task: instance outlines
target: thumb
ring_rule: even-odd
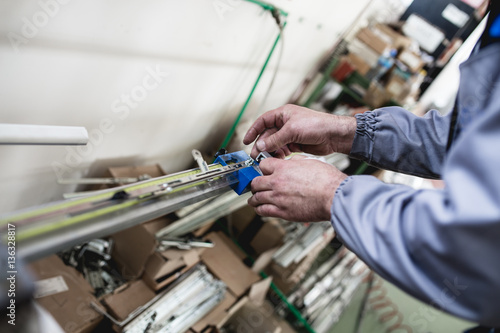
[[[257,141],[256,144],[257,149],[262,152],[265,151],[269,152],[273,152],[285,146],[291,142],[290,136],[287,132],[285,127],[281,128],[283,129],[277,130],[275,129],[266,131]]]

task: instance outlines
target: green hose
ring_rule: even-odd
[[[225,138],[219,149],[226,148],[235,132],[238,125],[243,115],[246,110],[253,95],[261,79],[278,44],[278,43],[282,36],[281,30],[276,38],[274,43],[259,74],[252,88],[250,93],[232,126]],[[257,3],[263,7],[263,8],[268,9],[268,8],[264,6],[270,6],[260,2],[261,1],[245,0],[250,2]],[[283,23],[283,29],[286,25],[286,22]],[[276,8],[271,6],[273,8],[268,10],[273,10]]]
[[[278,8],[271,4],[266,3],[261,1],[255,0],[244,0],[258,5],[262,7],[263,9],[271,11],[278,10],[281,15],[287,17],[288,15],[288,13]]]

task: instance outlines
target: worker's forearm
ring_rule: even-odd
[[[429,112],[423,117],[419,117],[404,109],[397,107],[387,107],[356,116],[357,122],[356,134],[354,138],[350,156],[363,160],[372,165],[386,169],[428,178],[439,178],[442,172],[442,168],[446,152],[446,147],[451,118],[447,116],[442,116],[435,110]]]

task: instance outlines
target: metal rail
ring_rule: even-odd
[[[188,170],[175,174],[157,178],[98,192],[86,197],[61,201],[26,210],[0,217],[0,230],[14,226],[16,230],[16,240],[18,244],[18,256],[26,261],[34,260],[97,237],[103,237],[149,220],[157,218],[191,204],[223,193],[230,190],[232,185],[239,182],[234,172],[249,167],[252,160],[224,166],[217,164],[213,164],[208,167],[208,172],[197,169]]]

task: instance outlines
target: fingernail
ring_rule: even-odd
[[[266,145],[264,141],[262,140],[258,140],[260,141],[257,141],[256,145],[259,151],[266,151]]]

